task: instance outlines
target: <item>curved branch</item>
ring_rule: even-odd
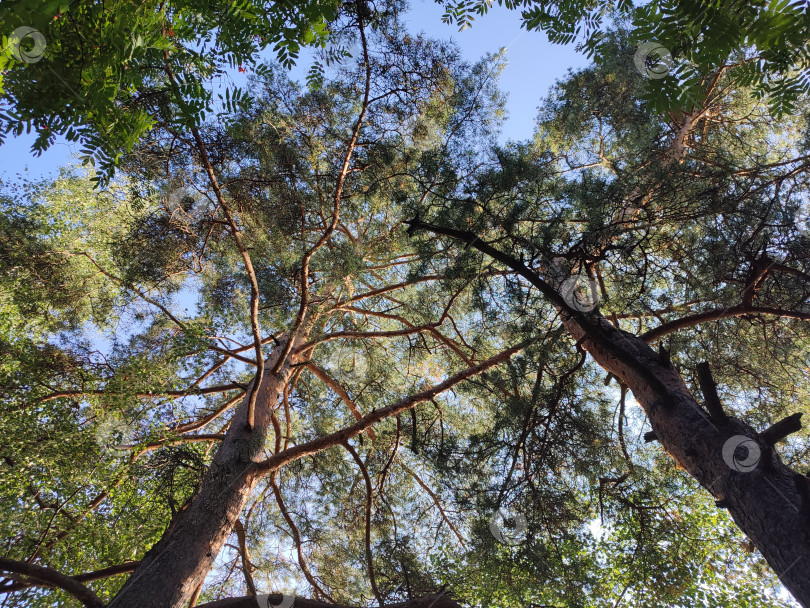
[[[64,575],[54,569],[0,557],[0,569],[15,575],[21,575],[34,580],[34,585],[59,588],[73,596],[89,608],[104,608],[104,603],[97,597],[93,591],[74,578]]]
[[[346,390],[324,370],[311,361],[307,362],[307,368],[337,394],[345,403],[357,421],[362,420],[362,415],[359,409]],[[376,440],[376,433],[370,428],[365,431],[372,441]]]
[[[299,530],[286,507],[281,494],[280,488],[276,482],[275,474],[271,474],[269,484],[273,492],[282,515],[289,526],[296,549],[299,565],[306,579],[315,590],[319,594],[333,602],[335,600],[320,586],[314,576],[309,569],[303,552],[303,548]]]
[[[590,317],[580,310],[570,306],[561,293],[534,271],[526,266],[524,262],[488,244],[473,232],[440,226],[424,222],[418,216],[403,223],[409,226],[407,233],[411,236],[418,230],[425,230],[435,234],[447,236],[466,243],[466,247],[471,247],[508,267],[535,287],[544,297],[567,317],[573,319],[587,334],[589,339],[596,345],[604,349],[613,356],[626,361],[640,377],[644,379],[655,392],[662,396],[667,395],[667,389],[649,369],[631,353],[608,338],[603,329]]]
[[[447,595],[441,593],[394,604],[388,604],[385,608],[462,608],[459,604]],[[200,605],[196,608],[257,608],[259,605],[255,596],[247,596],[223,599]],[[303,598],[295,597],[294,601],[289,608],[355,608],[347,605],[341,605]],[[284,598],[281,594],[272,594],[266,599],[269,606],[278,606],[282,605]],[[265,605],[259,608],[266,608]]]
[[[421,392],[410,395],[391,405],[369,413],[356,423],[340,430],[289,448],[272,456],[268,459],[253,466],[251,473],[260,477],[268,474],[291,462],[345,442],[382,420],[407,410],[422,402],[432,399],[441,393],[480,373],[506,361],[529,344],[529,340],[509,348],[475,366],[469,367]]]
[[[234,397],[225,402],[221,407],[207,415],[195,421],[178,425],[169,429],[172,433],[184,434],[202,428],[223,414],[236,404],[244,396],[244,390]]]
[[[462,546],[466,549],[466,545],[463,538],[445,512],[440,502],[438,497],[426,483],[420,478],[418,474],[407,466],[400,457],[397,461],[402,468],[426,491],[431,498],[438,509],[443,519],[454,533]]]
[[[264,371],[264,358],[262,348],[263,343],[259,321],[259,292],[258,279],[248,249],[242,239],[242,232],[236,222],[226,201],[209,156],[207,148],[197,128],[192,126],[190,130],[195,142],[199,156],[200,162],[207,175],[219,206],[222,210],[228,226],[237,248],[242,258],[250,286],[250,316],[252,335],[254,344],[256,371],[253,383],[249,393],[246,423],[251,430],[254,426],[255,408],[259,388],[262,383]],[[168,50],[164,50],[164,63],[165,71],[176,93],[181,98],[179,86],[169,61],[169,55]],[[280,370],[276,369],[275,374]]]
[[[352,158],[369,105],[371,82],[371,66],[362,14],[358,9],[358,26],[362,47],[365,70],[365,81],[363,97],[360,110],[343,158],[342,166],[336,181],[333,202],[333,211],[330,224],[320,237],[304,256],[301,265],[301,292],[299,308],[289,342],[285,345],[281,355],[272,369],[272,373],[277,373],[286,358],[291,352],[294,338],[304,322],[309,302],[309,274],[310,262],[317,251],[328,241],[338,224],[340,216],[341,202],[345,181],[350,172]]]
[[[168,444],[222,441],[225,437],[225,433],[211,433],[209,434],[183,435],[176,437],[165,438],[160,440],[143,444],[125,444],[114,446],[116,450],[135,450],[134,461],[144,453],[158,449]]]
[[[702,312],[670,321],[646,332],[640,336],[645,342],[651,342],[675,331],[697,325],[701,323],[718,320],[725,318],[757,314],[763,314],[796,319],[810,322],[810,313],[772,307],[735,305],[735,306]]]
[[[257,591],[251,574],[252,566],[249,558],[246,534],[245,529],[240,519],[237,519],[234,524],[234,530],[237,536],[240,556],[242,564],[242,569],[248,593],[256,595]]]
[[[373,557],[371,549],[371,519],[372,511],[373,489],[366,465],[348,441],[343,444],[357,464],[363,476],[366,488],[366,494],[364,510],[365,515],[364,528],[364,539],[366,562],[370,582],[374,595],[381,607],[385,604],[381,595],[376,582],[376,577],[373,564]]]
[[[80,574],[70,577],[76,581],[83,583],[98,580],[132,572],[140,562],[138,561],[131,561],[115,566],[113,566],[90,572]],[[0,587],[0,593],[8,593],[25,589],[35,585],[38,583],[18,581]]]
[[[133,396],[138,398],[171,397],[179,397],[205,395],[221,393],[233,390],[245,390],[242,385],[234,383],[203,388],[195,388],[183,390],[175,390],[152,392],[142,392],[131,394],[123,392],[111,392],[103,389],[89,390],[72,390],[56,392],[41,397],[34,400],[33,403],[39,403],[67,397],[98,396],[108,395],[115,396]]]

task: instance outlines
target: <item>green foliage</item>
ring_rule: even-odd
[[[810,92],[810,2],[782,0],[748,2],[743,5],[735,1],[705,2],[690,0],[659,0],[636,4],[628,0],[499,0],[498,4],[513,10],[521,10],[523,26],[529,30],[542,30],[554,44],[569,44],[578,41],[581,50],[601,61],[611,61],[610,45],[605,43],[609,28],[620,22],[632,22],[631,38],[636,48],[648,41],[671,55],[675,66],[660,75],[648,80],[646,96],[660,112],[677,109],[690,110],[705,97],[708,84],[719,71],[730,72],[741,86],[750,87],[760,96],[767,99],[772,113],[779,117],[792,111],[801,96]],[[472,25],[475,16],[486,15],[492,0],[468,0],[450,3],[436,0],[445,6],[444,22],[458,24],[462,30]]]
[[[277,337],[298,328],[310,366],[300,365],[273,411],[267,454],[349,427],[360,414],[385,407],[521,341],[530,344],[511,360],[403,413],[350,440],[372,484],[369,548],[380,594],[388,604],[446,589],[467,606],[767,606],[787,606],[774,576],[723,512],[657,446],[644,443],[645,416],[565,333],[556,310],[521,280],[469,247],[428,237],[409,238],[401,221],[413,215],[476,233],[544,274],[552,269],[598,277],[601,311],[624,329],[639,334],[671,319],[738,304],[751,262],[765,250],[793,272],[775,272],[756,294],[758,305],[807,313],[810,241],[801,219],[807,211],[806,123],[799,113],[777,119],[758,97],[756,86],[740,87],[728,72],[684,134],[685,113],[659,114],[648,101],[632,60],[632,43],[621,30],[602,38],[607,58],[558,82],[543,103],[534,140],[495,146],[504,101],[494,82],[501,57],[466,65],[452,45],[407,35],[391,14],[369,22],[367,52],[350,60],[328,48],[305,86],[290,81],[281,65],[263,65],[243,93],[226,93],[227,117],[200,128],[220,192],[199,165],[199,149],[177,137],[173,124],[156,124],[121,161],[122,171],[107,193],[93,193],[92,176],[68,171],[53,183],[4,188],[0,226],[0,430],[7,439],[0,453],[0,527],[4,556],[38,560],[72,574],[141,558],[197,490],[252,373],[251,282],[222,207],[225,201],[255,270],[266,355]],[[252,489],[243,520],[259,592],[294,587],[296,593],[356,605],[373,603],[365,541],[366,478],[344,446],[335,446],[294,461]],[[694,390],[694,364],[709,358],[729,410],[760,427],[807,405],[808,332],[798,319],[753,314],[686,326],[667,337],[674,364]],[[207,579],[200,601],[245,593],[237,538],[230,539]],[[28,591],[10,596],[8,606],[45,606],[66,600],[53,591]],[[795,466],[807,467],[806,432],[778,451]],[[351,156],[346,153],[363,104],[367,76],[370,100]],[[90,584],[106,600],[124,581],[118,577]],[[500,539],[491,529],[498,509],[512,513]]]
[[[324,45],[328,32],[328,23],[336,18],[339,2],[263,2],[259,0],[148,2],[119,1],[98,3],[34,0],[15,0],[0,7],[0,21],[3,25],[0,59],[0,91],[3,95],[2,135],[36,132],[33,151],[39,155],[61,134],[69,141],[81,141],[83,159],[97,165],[102,183],[109,179],[122,154],[128,152],[159,121],[184,131],[201,125],[214,111],[210,80],[228,67],[242,71],[255,64],[261,51],[269,48],[286,67],[294,64],[302,45]],[[247,102],[247,96],[238,89],[226,89],[225,105],[228,111]]]

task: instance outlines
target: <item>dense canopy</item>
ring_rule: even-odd
[[[174,68],[187,61],[196,79],[215,68],[190,50],[200,28],[222,38],[237,63],[258,50],[236,47],[229,23],[216,21],[218,6],[143,3],[73,4],[62,13],[80,12],[75,39],[65,34],[60,44],[90,44],[81,31],[125,5],[159,26],[169,14],[187,23],[182,43],[163,32],[137,61],[156,62],[102,120],[87,122],[81,111],[58,119],[114,134],[99,173],[72,165],[49,181],[6,180],[0,189],[0,529],[3,606],[317,607],[786,606],[810,603],[810,456],[798,416],[808,410],[810,255],[808,100],[800,88],[789,94],[790,113],[762,92],[770,81],[741,78],[733,52],[711,68],[695,60],[690,82],[661,109],[636,61],[638,27],[619,18],[601,27],[594,63],[561,79],[540,103],[536,132],[524,141],[498,143],[506,96],[498,89],[501,55],[466,63],[455,45],[407,32],[400,3],[295,4],[298,27],[285,40],[325,38],[306,84],[290,79],[283,59],[252,70],[244,98],[228,98],[216,119],[181,95],[190,82]],[[39,112],[43,92],[18,93],[28,72],[10,70],[4,78],[15,112]],[[272,7],[247,2],[234,9],[234,27],[279,28]],[[62,69],[43,60],[23,69]]]

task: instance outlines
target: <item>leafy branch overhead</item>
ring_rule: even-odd
[[[741,81],[737,59],[717,52],[723,67],[700,74],[698,93],[662,112],[650,99],[652,81],[671,82],[636,57],[638,44],[626,22],[606,27],[609,4],[515,3],[545,27],[593,39],[597,61],[560,79],[540,102],[531,139],[502,142],[506,97],[496,82],[504,55],[466,62],[456,44],[409,32],[399,0],[340,5],[116,3],[55,5],[19,3],[48,44],[12,48],[4,76],[11,130],[57,112],[42,146],[63,128],[91,142],[87,155],[110,154],[104,173],[71,165],[52,178],[0,182],[0,587],[4,607],[275,608],[524,608],[528,606],[785,608],[810,603],[810,452],[807,445],[810,355],[810,96],[798,90],[789,114],[762,97],[763,81]],[[280,60],[254,65],[246,85],[212,91],[206,83],[227,65],[248,67],[264,44]],[[293,81],[286,66],[304,44],[322,45],[308,77]],[[728,27],[767,18],[772,6],[740,5]],[[63,85],[84,76],[86,106],[72,102]],[[701,27],[718,28],[725,4],[713,3]],[[660,19],[691,19],[682,2]],[[264,43],[237,34],[242,27],[272,36]],[[775,19],[769,24],[791,38],[794,26]],[[478,5],[455,5],[459,20]]]
[[[800,97],[810,91],[810,3],[805,0],[761,0],[743,3],[732,0],[705,2],[686,0],[657,0],[635,3],[629,0],[498,0],[498,4],[520,12],[523,25],[527,30],[542,30],[551,42],[562,44],[578,43],[578,48],[598,61],[610,58],[609,46],[604,44],[606,31],[617,22],[627,24],[634,47],[649,41],[670,55],[675,65],[664,78],[649,79],[645,96],[658,111],[693,108],[704,94],[702,83],[706,76],[721,70],[730,71],[740,85],[749,87],[768,101],[772,114],[783,115],[793,110]],[[457,2],[436,1],[445,6],[444,21],[464,29],[473,25],[474,20],[485,16],[493,4],[491,0],[464,0]]]
[[[255,67],[264,56],[274,58],[287,67],[293,65],[303,45],[324,46],[329,23],[337,17],[339,1],[268,2],[248,0],[193,2],[122,1],[102,2],[16,0],[0,6],[0,21],[3,25],[0,59],[0,90],[3,96],[2,135],[36,132],[35,153],[43,152],[60,136],[81,143],[84,158],[96,164],[103,180],[110,178],[122,154],[128,152],[156,123],[166,123],[182,130],[200,125],[215,112],[211,81],[222,77],[227,69]],[[168,65],[176,76],[179,85],[173,87],[165,72]],[[236,88],[232,102],[242,101]],[[227,109],[232,111],[229,87]]]

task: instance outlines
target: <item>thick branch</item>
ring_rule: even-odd
[[[629,351],[607,337],[604,330],[580,311],[569,306],[564,297],[553,287],[519,260],[485,243],[475,233],[448,228],[423,222],[418,218],[404,222],[409,226],[409,234],[421,229],[437,234],[451,237],[461,241],[510,268],[538,289],[552,304],[571,318],[585,330],[590,340],[616,357],[623,360],[639,374],[660,397],[666,397],[667,389],[653,373]]]
[[[806,321],[810,321],[810,313],[777,308],[773,307],[736,305],[738,306],[716,309],[684,317],[667,322],[641,335],[642,339],[649,343],[675,331],[686,328],[695,326],[701,323],[719,320],[725,318],[759,314],[770,315]]]
[[[407,410],[422,402],[427,401],[462,382],[507,360],[526,346],[529,342],[524,342],[503,351],[475,366],[470,367],[423,391],[406,397],[387,407],[372,411],[355,424],[324,436],[292,447],[276,454],[253,468],[254,475],[264,476],[293,461],[345,442],[382,420]]]
[[[75,579],[62,574],[54,569],[0,557],[0,569],[16,575],[22,575],[36,581],[37,585],[59,588],[72,595],[89,608],[103,608],[104,604],[90,589]]]
[[[327,243],[338,224],[345,181],[350,172],[352,159],[369,105],[371,85],[371,67],[364,25],[362,16],[358,13],[358,28],[363,56],[363,63],[365,70],[365,81],[363,98],[358,116],[345,151],[341,169],[336,180],[333,201],[333,211],[330,224],[320,237],[303,257],[301,264],[301,284],[299,308],[291,335],[294,339],[304,321],[309,303],[309,276],[311,260],[317,251]],[[273,373],[277,373],[282,361],[288,356],[292,347],[292,341],[285,346],[281,357],[272,370]]]
[[[79,574],[71,577],[74,580],[83,583],[98,580],[132,572],[138,564],[138,561],[130,561],[122,564],[86,573]],[[38,584],[36,583],[19,581],[4,586],[0,586],[0,593],[9,593],[15,591],[22,590]]]
[[[802,413],[795,413],[777,422],[761,433],[760,438],[771,447],[791,434],[797,432],[802,429],[801,421]]]
[[[712,376],[708,362],[701,362],[697,368],[699,385],[704,396],[705,402],[710,415],[713,421],[721,425],[726,423],[728,418],[723,409],[716,390],[716,384]]]
[[[241,520],[237,519],[234,524],[234,530],[237,536],[243,574],[245,581],[248,593],[254,595],[258,594],[251,573],[251,564],[248,553],[246,533]]]
[[[222,210],[234,241],[241,256],[250,285],[250,317],[256,364],[256,372],[248,398],[248,407],[246,421],[248,428],[252,429],[255,422],[255,406],[264,373],[264,358],[262,348],[263,343],[259,321],[259,289],[257,276],[248,250],[242,239],[242,232],[237,224],[225,199],[206,146],[197,128],[191,127],[191,132],[195,142],[201,165],[205,170],[219,206]],[[178,84],[169,60],[169,54],[167,49],[164,53],[164,65],[166,73],[178,98],[182,98]],[[281,360],[285,360],[289,350]]]
[[[309,370],[330,388],[342,399],[357,421],[362,420],[362,415],[359,409],[346,390],[336,381],[321,368],[314,363],[310,361],[306,364]],[[376,435],[372,428],[366,430],[367,435],[373,440],[376,440]]]

